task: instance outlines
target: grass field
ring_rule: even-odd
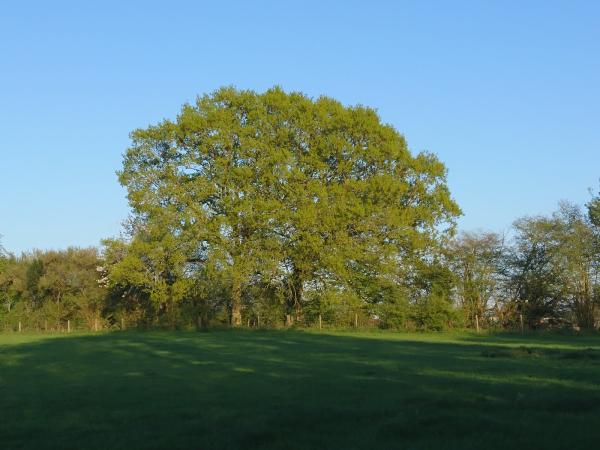
[[[152,448],[237,449],[254,448],[277,449],[435,449],[591,449],[600,447],[600,337],[443,334],[357,333],[321,333],[293,331],[219,331],[202,333],[134,332],[88,335],[0,335],[0,447],[4,449],[113,449]]]

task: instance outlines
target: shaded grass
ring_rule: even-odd
[[[593,336],[435,334],[418,334],[276,331],[222,331],[203,333],[132,332],[90,335],[0,335],[0,445],[3,449],[88,448],[229,448],[299,449],[310,448],[370,449],[375,448],[444,449],[543,448],[596,448],[600,438],[600,338]]]
[[[487,348],[481,351],[481,356],[491,358],[496,358],[500,357],[509,358],[524,358],[547,357],[555,357],[567,359],[582,360],[600,360],[600,351],[591,348],[587,348],[580,350],[568,350],[570,351],[542,348],[537,348],[521,346],[519,347],[493,347]]]

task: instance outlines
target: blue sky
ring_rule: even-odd
[[[450,189],[465,213],[459,222],[461,229],[505,230],[521,215],[549,213],[562,198],[583,204],[590,198],[588,188],[597,189],[600,176],[600,1],[429,1],[177,2],[35,2],[7,0],[0,5],[0,232],[4,246],[13,253],[36,248],[97,245],[101,238],[118,234],[128,210],[125,194],[116,179],[130,131],[176,115],[182,104],[226,84],[260,91],[275,85],[317,96],[324,93],[348,104],[360,103],[377,108],[384,122],[393,124],[406,138],[413,151],[434,151],[448,168]]]

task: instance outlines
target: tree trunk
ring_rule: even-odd
[[[175,311],[172,284],[169,284],[168,287],[167,311],[169,321],[171,329],[175,330],[177,327],[177,319]]]
[[[580,281],[581,284],[580,291],[578,295],[579,298],[575,301],[576,307],[576,314],[579,327],[583,329],[594,329],[594,318],[595,306],[591,289],[591,285],[589,275],[586,269],[582,267]]]
[[[235,327],[241,326],[242,322],[241,307],[241,284],[240,280],[236,277],[234,277],[232,285],[231,302],[231,325]]]
[[[60,293],[59,293],[57,298],[57,302],[58,320],[58,327],[60,331],[61,325],[61,318],[60,309],[61,311],[60,304]]]
[[[290,308],[295,314],[296,320],[300,320],[302,313],[302,302],[304,282],[304,273],[299,269],[296,266],[292,274],[290,298],[289,301]]]

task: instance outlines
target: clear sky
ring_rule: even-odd
[[[100,238],[117,235],[128,212],[125,194],[116,177],[130,131],[176,115],[182,104],[226,84],[261,91],[274,85],[315,96],[326,94],[349,104],[361,103],[376,108],[383,119],[404,134],[413,151],[430,150],[448,166],[450,189],[465,213],[458,224],[464,229],[506,230],[521,215],[549,213],[562,198],[583,204],[590,198],[588,188],[597,189],[600,176],[600,1],[559,1],[294,1],[185,2],[169,1],[36,2],[6,0],[0,6],[0,232],[4,246],[13,253],[34,248],[98,245]]]

